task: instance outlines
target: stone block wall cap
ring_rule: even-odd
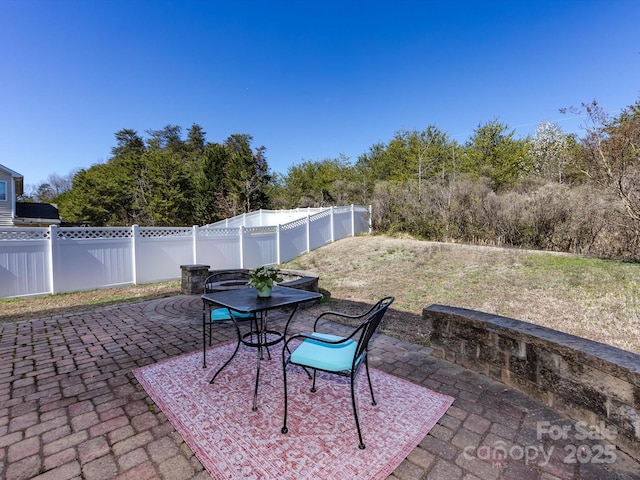
[[[423,315],[431,312],[463,317],[470,322],[484,323],[487,329],[492,330],[497,333],[515,332],[524,337],[521,339],[533,343],[543,342],[547,345],[555,345],[559,348],[573,349],[577,354],[586,354],[598,359],[603,362],[618,366],[622,366],[640,377],[640,355],[603,343],[570,334],[546,327],[503,316],[469,309],[438,304],[433,304],[423,309]]]
[[[181,265],[180,268],[184,270],[194,270],[209,269],[210,267],[209,265],[201,264],[189,264],[187,265]]]

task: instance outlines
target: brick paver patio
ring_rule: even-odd
[[[198,296],[179,296],[171,298],[106,308],[89,312],[38,319],[26,322],[0,324],[0,478],[8,480],[127,479],[207,479],[211,477],[132,375],[133,368],[201,348],[201,302]],[[640,464],[604,442],[579,438],[576,423],[524,395],[501,384],[431,356],[431,349],[380,335],[374,339],[370,365],[456,398],[454,405],[390,477],[395,479],[492,480],[496,479],[539,480],[572,479],[640,479]],[[219,342],[234,339],[235,329],[217,327]],[[298,315],[295,330],[304,330],[310,319],[303,309]],[[499,451],[506,452],[506,459],[495,456]],[[344,326],[334,325],[336,332],[344,331]]]

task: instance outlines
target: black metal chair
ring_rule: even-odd
[[[394,301],[394,297],[384,297],[366,312],[360,315],[353,315],[337,312],[323,312],[314,323],[313,333],[303,333],[291,336],[285,343],[282,354],[284,385],[284,422],[281,430],[284,435],[288,432],[287,421],[288,400],[287,395],[287,365],[291,364],[301,366],[311,378],[307,368],[314,370],[311,392],[315,392],[317,370],[350,377],[352,407],[359,439],[359,449],[365,449],[363,441],[358,417],[354,386],[356,376],[360,366],[364,363],[371,395],[372,405],[376,404],[370,376],[367,355],[369,342],[388,308]],[[345,337],[329,334],[321,333],[317,331],[320,320],[331,315],[354,320],[365,319],[349,336]],[[291,351],[290,344],[299,340],[304,340]]]
[[[220,367],[209,383],[213,383],[218,375],[228,364],[235,356],[239,348],[241,341],[241,333],[237,321],[242,320],[256,321],[256,315],[237,312],[232,312],[234,318],[231,317],[230,312],[227,308],[218,308],[212,309],[209,315],[205,314],[206,310],[203,304],[203,368],[206,368],[206,362],[207,326],[209,334],[209,346],[212,346],[212,328],[214,324],[232,322],[236,328],[237,338],[237,343],[233,355]],[[248,288],[249,272],[241,270],[235,270],[233,271],[225,271],[212,274],[205,279],[203,290],[204,294],[211,293],[222,290],[226,290],[240,288]]]

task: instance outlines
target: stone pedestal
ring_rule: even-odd
[[[194,295],[203,293],[204,283],[209,274],[210,265],[194,264],[192,265],[181,265],[181,293],[184,295]]]

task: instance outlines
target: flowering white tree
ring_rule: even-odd
[[[562,183],[564,171],[570,160],[570,150],[569,146],[568,135],[563,132],[560,126],[552,122],[542,122],[537,126],[535,135],[529,152],[532,158],[534,172],[539,175],[553,180]]]

